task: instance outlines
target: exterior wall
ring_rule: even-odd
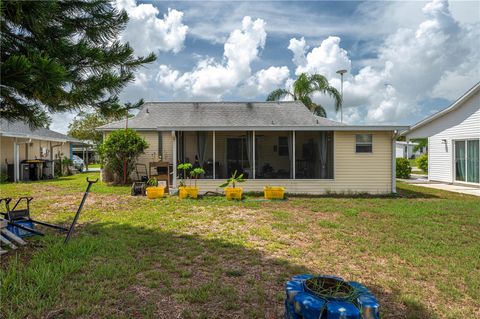
[[[421,135],[428,136],[428,142],[429,164],[428,172],[429,180],[450,183],[454,182],[453,141],[457,139],[480,138],[480,94],[478,93],[468,100],[459,108],[437,119],[415,132],[415,136]],[[442,140],[447,140],[445,144]]]
[[[13,143],[14,139],[10,137],[0,137],[0,172],[6,173],[7,171],[7,161],[8,163],[9,164],[13,164]]]
[[[274,185],[285,186],[288,193],[312,194],[322,194],[330,192],[335,193],[363,193],[382,194],[391,193],[392,189],[392,132],[377,132],[373,133],[373,153],[355,153],[355,136],[356,132],[340,132],[336,131],[334,135],[334,179],[330,180],[313,179],[307,180],[276,179],[272,180],[263,179],[249,180],[241,184],[245,191],[262,191],[265,185]],[[224,180],[199,180],[198,185],[202,193],[208,191],[223,191],[218,187]]]
[[[364,132],[343,131],[345,132],[335,131],[334,136],[334,179],[329,180],[315,179],[273,179],[251,179],[241,185],[245,191],[263,191],[264,185],[278,185],[285,186],[288,193],[322,194],[330,192],[335,193],[364,193],[381,194],[392,193],[392,143],[393,133],[388,131],[384,132],[373,132],[373,153],[355,153],[355,134]],[[158,132],[142,132],[137,132],[146,139],[150,146],[146,153],[140,157],[139,162],[148,164],[158,152]],[[173,139],[170,132],[161,132],[163,147],[163,161],[172,162]],[[212,191],[222,191],[217,186],[223,183],[223,179],[203,179],[198,181],[201,192]],[[225,148],[216,143],[216,160],[219,161],[225,157]],[[216,132],[217,141],[223,137],[225,132]],[[190,146],[186,146],[187,154]],[[238,132],[239,136],[245,132]],[[228,136],[233,136],[229,131]]]

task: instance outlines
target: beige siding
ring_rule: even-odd
[[[329,192],[336,193],[364,193],[381,194],[390,193],[392,189],[392,132],[373,132],[373,153],[355,153],[355,134],[364,132],[343,132],[337,131],[334,135],[334,179],[330,180],[317,179],[313,180],[259,180],[249,180],[241,185],[245,191],[262,191],[264,185],[284,185],[289,193],[301,193],[320,194]],[[147,141],[151,145],[146,153],[140,157],[140,162],[148,164],[158,152],[158,132],[139,132]],[[163,160],[172,162],[173,139],[170,132],[162,132],[163,152]],[[199,180],[198,184],[202,192],[209,191],[221,191],[218,186],[223,180]],[[216,160],[222,159],[225,155],[224,143],[216,143]],[[224,132],[216,132],[217,141],[222,140],[222,136],[226,136]],[[187,154],[190,148],[195,146],[186,146]],[[239,131],[238,135],[245,134]],[[233,133],[229,132],[229,136]]]
[[[0,137],[0,172],[6,173],[7,171],[7,163],[9,164],[13,164],[13,138],[9,137]]]
[[[392,189],[392,132],[379,132],[373,133],[373,153],[355,153],[355,134],[360,132],[335,132],[334,139],[335,143],[334,176],[334,180],[322,180],[318,179],[312,180],[287,180],[289,179],[281,180],[249,180],[241,185],[246,192],[253,191],[263,191],[264,185],[279,186],[285,186],[288,193],[309,194],[340,193],[360,193],[383,194],[390,193]],[[218,186],[223,182],[219,180],[200,180],[198,184],[202,192],[211,191],[222,191]]]

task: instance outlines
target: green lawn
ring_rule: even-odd
[[[398,183],[399,197],[326,197],[310,198],[296,197],[284,202],[263,202],[249,196],[245,202],[228,202],[219,196],[196,200],[180,200],[176,197],[157,200],[129,196],[128,187],[110,187],[99,183],[92,186],[92,192],[81,216],[78,231],[67,246],[62,245],[63,237],[51,231],[47,237],[29,239],[29,247],[2,257],[1,270],[0,313],[7,318],[70,318],[74,317],[97,318],[283,318],[283,285],[290,276],[301,273],[337,274],[349,280],[357,280],[371,288],[380,300],[382,318],[478,318],[480,306],[480,200],[476,197],[421,188]],[[1,196],[31,195],[35,197],[32,207],[33,214],[40,219],[65,224],[70,222],[84,191],[86,173],[54,181],[1,186]],[[89,172],[90,178],[99,175]]]

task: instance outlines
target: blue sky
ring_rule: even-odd
[[[146,101],[264,100],[273,88],[288,88],[297,75],[303,72],[324,74],[333,86],[340,88],[340,81],[335,71],[342,67],[348,70],[345,82],[345,120],[350,123],[412,124],[448,105],[477,82],[480,78],[480,1],[445,1],[441,0],[409,2],[313,1],[262,1],[250,2],[228,1],[207,2],[203,1],[151,1],[117,0],[113,3],[120,9],[125,9],[131,19],[121,37],[122,41],[128,41],[139,56],[154,51],[158,57],[157,61],[138,72],[136,81],[127,87],[121,95],[122,101],[133,101],[143,97]],[[314,96],[315,100],[327,108],[328,118],[338,119],[339,115],[334,112],[332,101],[325,96]],[[55,116],[52,129],[66,131],[65,117]]]

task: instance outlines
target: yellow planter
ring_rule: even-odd
[[[199,189],[196,187],[189,187],[181,186],[183,187],[179,187],[179,197],[182,199],[184,199],[188,197],[190,198],[197,199],[198,197],[198,193]]]
[[[163,187],[156,186],[146,187],[146,196],[150,199],[154,199],[164,197],[164,194],[165,188]]]
[[[193,199],[197,199],[198,197],[198,193],[199,189],[196,187],[186,187],[186,190],[188,194],[188,198],[189,197]]]
[[[236,199],[237,200],[241,200],[242,198],[243,189],[239,187],[234,188],[230,187],[228,187],[224,189],[226,198],[228,200]]]
[[[285,197],[285,188],[283,187],[264,187],[264,198],[267,199],[284,199]]]
[[[178,194],[180,199],[184,199],[188,197],[188,193],[185,186],[182,186],[178,188],[179,190]]]

